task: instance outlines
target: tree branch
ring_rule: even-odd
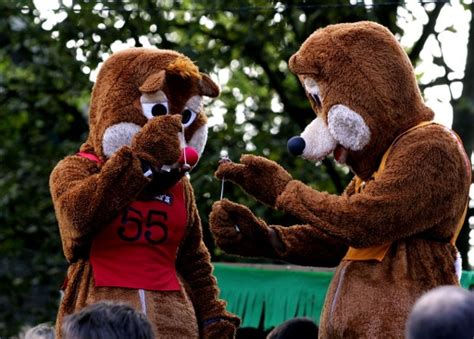
[[[415,64],[418,59],[421,52],[429,36],[434,32],[434,28],[439,15],[442,8],[447,2],[443,2],[439,3],[436,3],[435,8],[428,15],[428,22],[423,28],[422,34],[418,40],[414,45],[408,55],[412,63]]]
[[[451,79],[451,80],[447,78],[446,74],[445,76],[439,77],[427,84],[420,84],[419,87],[421,91],[425,90],[425,89],[440,85],[451,85],[451,83],[459,81],[463,81],[464,80],[459,78]]]
[[[464,81],[463,96],[467,97],[467,99],[474,103],[474,16],[474,2],[470,4],[471,18],[469,33],[469,38],[467,46],[468,55],[467,56],[466,64]]]

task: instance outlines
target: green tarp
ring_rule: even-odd
[[[242,320],[241,326],[258,328],[262,320],[264,329],[269,329],[291,318],[301,316],[310,318],[318,323],[326,292],[333,275],[333,271],[305,268],[294,266],[253,264],[255,265],[214,263],[215,269],[214,273],[221,291],[221,298],[227,301],[229,311],[239,316]],[[461,280],[461,285],[466,288],[474,284],[474,272],[464,271]]]

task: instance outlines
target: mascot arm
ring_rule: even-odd
[[[348,248],[347,246],[337,241],[318,229],[309,225],[277,226],[271,226],[271,228],[280,240],[281,246],[274,246],[276,253],[280,259],[293,264],[307,266],[334,267],[338,265],[346,253]]]
[[[347,250],[346,246],[336,242],[324,233],[309,225],[296,225],[288,227],[280,226],[268,226],[263,220],[258,218],[245,206],[224,199],[214,203],[210,218],[210,227],[214,235],[217,245],[227,253],[249,257],[262,257],[283,260],[295,264],[303,265],[336,266]]]
[[[93,232],[97,232],[100,225],[104,225],[115,217],[117,213],[133,200],[149,181],[143,174],[139,160],[128,147],[123,147],[113,155],[100,169],[94,161],[77,156],[70,156],[59,162],[52,172],[50,179],[50,188],[57,216],[64,248],[67,259],[72,261],[74,247],[83,245],[89,239]]]
[[[188,205],[188,226],[186,235],[179,249],[176,264],[177,270],[184,279],[191,290],[190,296],[195,309],[197,318],[204,338],[211,337],[219,332],[221,334],[214,337],[233,338],[236,329],[240,323],[240,319],[236,316],[226,311],[226,303],[218,298],[219,291],[215,277],[212,275],[213,267],[211,263],[209,252],[203,241],[203,236],[201,223],[194,200],[192,189],[189,183],[186,186],[186,198]],[[228,337],[228,333],[233,334]]]
[[[453,210],[456,215],[461,214],[465,205],[465,199],[460,192],[465,191],[463,178],[464,166],[462,156],[457,156],[456,145],[452,145],[453,149],[446,147],[446,140],[425,136],[415,142],[407,136],[397,144],[386,164],[386,168],[376,180],[369,181],[362,192],[351,195],[336,196],[316,191],[301,182],[294,180],[287,185],[285,191],[279,196],[276,206],[327,234],[352,247],[363,248],[395,241],[426,230],[431,227],[448,223],[453,219]]]

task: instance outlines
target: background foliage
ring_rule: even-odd
[[[299,133],[314,116],[296,78],[288,72],[287,61],[314,29],[332,23],[371,20],[381,23],[400,35],[404,33],[396,23],[402,3],[373,1],[372,6],[360,1],[333,1],[314,4],[301,0],[290,0],[286,2],[252,1],[235,1],[144,0],[101,2],[80,0],[61,4],[55,11],[39,12],[31,0],[16,1],[7,0],[0,3],[0,216],[0,337],[17,334],[21,325],[54,320],[59,296],[58,290],[66,269],[48,187],[49,173],[59,159],[76,151],[87,134],[87,106],[92,85],[89,76],[120,42],[136,46],[153,46],[180,51],[196,61],[202,71],[210,73],[223,84],[222,95],[210,105],[208,111],[212,124],[207,147],[199,166],[191,175],[206,234],[206,240],[216,260],[236,260],[226,257],[215,248],[207,228],[207,219],[212,203],[219,198],[220,184],[212,176],[221,153],[226,152],[236,161],[244,151],[264,155],[279,162],[296,177],[323,191],[339,194],[351,176],[346,169],[336,166],[332,160],[325,160],[321,167],[287,156],[286,139]],[[463,95],[452,102],[455,111],[454,127],[463,137],[467,149],[470,154],[474,145],[473,25],[471,21]],[[419,37],[408,53],[414,64],[419,62],[420,54],[429,36],[439,37],[434,25],[442,8],[450,5],[442,1],[419,5],[426,11],[426,18]],[[241,191],[227,183],[225,196],[250,206],[256,213],[272,223],[288,225],[293,221],[286,216],[269,210],[247,198]],[[448,67],[442,55],[435,62],[447,71],[430,85],[450,84]],[[466,225],[458,244],[466,259],[469,229]],[[53,24],[43,14],[58,15],[59,21]],[[465,9],[472,12],[473,4],[465,5]]]

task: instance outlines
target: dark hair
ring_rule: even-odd
[[[268,334],[267,339],[289,339],[293,338],[304,339],[314,339],[318,337],[318,328],[317,324],[310,319],[297,317],[286,321],[281,324],[275,328]]]
[[[151,326],[145,315],[125,304],[121,304],[104,301],[86,307],[78,312],[65,317],[62,326],[62,336],[66,339],[100,339],[104,338],[113,339],[120,339],[124,338],[137,339],[152,339],[154,338]]]
[[[410,314],[407,322],[406,333],[408,339],[449,339],[453,338],[460,339],[474,338],[474,294],[460,287],[452,286],[441,286],[426,293],[416,302]]]

